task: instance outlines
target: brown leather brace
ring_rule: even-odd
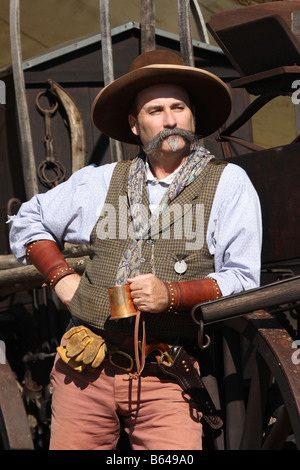
[[[219,298],[222,296],[217,282],[212,277],[198,280],[179,282],[165,282],[169,297],[169,302],[167,311],[176,313],[182,311],[188,311],[198,304]]]
[[[39,240],[29,244],[26,249],[26,256],[44,277],[46,282],[53,288],[61,278],[67,275],[75,273],[66,261],[55,242],[48,240]]]

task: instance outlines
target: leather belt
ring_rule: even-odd
[[[133,345],[133,337],[127,337],[123,343],[117,349],[112,351],[107,354],[107,358],[112,365],[121,369],[127,372],[131,372],[134,368],[135,362],[135,353]],[[160,342],[153,342],[145,344],[145,362],[151,362],[157,365],[159,359],[170,347],[170,345]],[[141,352],[142,346],[141,341],[139,344],[139,349]]]

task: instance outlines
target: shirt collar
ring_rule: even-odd
[[[149,181],[158,181],[159,183],[163,183],[169,185],[172,183],[176,175],[180,169],[182,165],[182,164],[172,173],[166,177],[162,179],[158,180],[153,174],[150,168],[149,162],[147,157],[145,160],[145,166],[146,180]]]

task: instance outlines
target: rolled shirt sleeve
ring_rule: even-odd
[[[257,193],[245,171],[237,165],[228,164],[224,170],[217,189],[212,209],[207,232],[207,242],[210,253],[214,256],[215,272],[208,274],[218,282],[223,296],[236,293],[260,286],[262,231],[261,211],[260,203]]]

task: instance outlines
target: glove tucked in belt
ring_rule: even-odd
[[[90,371],[95,371],[106,358],[111,364],[127,372],[132,372],[134,365],[134,350],[133,339],[131,339],[131,347],[129,352],[127,339],[123,340],[121,345],[115,344],[94,333],[87,327],[83,325],[72,326],[64,335],[63,338],[68,340],[66,346],[61,346],[57,347],[57,351],[64,362],[77,371],[81,372],[86,368]],[[159,342],[146,346],[146,356],[157,350],[162,354],[169,346]],[[119,348],[124,346],[124,351]]]
[[[67,346],[61,346],[57,347],[57,351],[64,362],[77,371],[82,371],[88,366],[89,369],[95,369],[100,366],[100,365],[105,358],[107,351],[107,345],[104,339],[100,336],[94,333],[88,328],[83,325],[77,326],[70,329],[64,334],[63,338],[68,340]]]

